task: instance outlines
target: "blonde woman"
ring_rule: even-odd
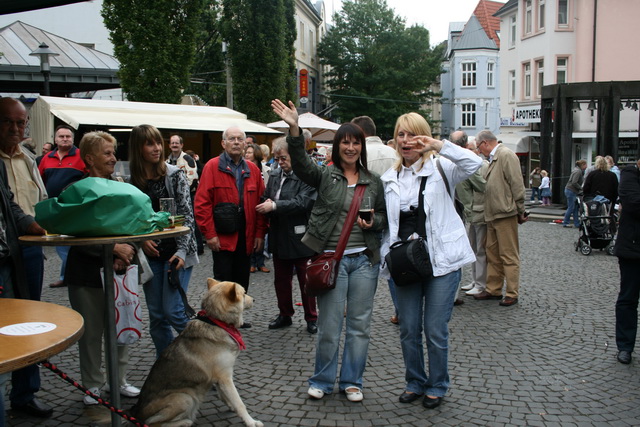
[[[385,198],[389,227],[383,237],[381,255],[383,260],[394,242],[418,238],[419,197],[423,197],[426,243],[433,268],[433,277],[417,283],[396,288],[401,344],[406,371],[406,387],[399,397],[400,403],[411,403],[424,395],[423,406],[429,410],[439,406],[449,387],[448,362],[448,323],[450,319],[458,285],[461,278],[461,267],[474,261],[475,257],[469,243],[462,220],[457,213],[450,193],[454,194],[456,184],[471,176],[482,164],[481,158],[470,150],[464,149],[446,140],[442,141],[432,138],[429,123],[417,113],[407,113],[397,119],[394,135],[400,160],[381,177],[385,190]],[[425,370],[422,336],[423,330],[427,345],[429,367]],[[446,188],[445,179],[435,162],[439,162],[450,188]],[[421,182],[426,179],[424,191],[420,194]],[[389,273],[383,264],[382,274],[388,277]]]

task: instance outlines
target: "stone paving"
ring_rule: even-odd
[[[364,402],[349,403],[343,395],[336,393],[319,401],[307,400],[307,378],[312,374],[315,339],[307,333],[300,306],[292,327],[269,331],[266,326],[277,313],[271,274],[253,273],[250,292],[256,299],[255,306],[247,315],[254,328],[243,331],[247,347],[236,363],[235,383],[252,416],[270,426],[411,426],[454,425],[527,426],[631,426],[640,424],[640,364],[635,359],[630,366],[615,361],[614,307],[619,281],[617,259],[598,250],[586,257],[573,250],[578,231],[543,222],[530,222],[520,227],[522,261],[520,302],[511,308],[499,307],[497,301],[478,301],[463,296],[465,304],[455,308],[451,323],[450,362],[451,387],[443,404],[435,410],[424,410],[419,401],[403,405],[397,400],[404,387],[404,372],[397,327],[388,321],[393,312],[386,282],[380,281],[376,296],[369,359],[365,377]],[[43,367],[40,398],[56,408],[54,415],[46,421],[8,412],[8,426],[44,426],[109,425],[109,416],[104,408],[83,406],[81,393]],[[196,425],[242,426],[241,420],[218,399],[216,392],[212,390],[202,406]],[[130,382],[141,387],[154,360],[153,346],[147,333],[142,340],[131,348]],[[68,305],[66,288],[51,289],[46,285],[55,280],[59,263],[54,251],[49,248],[43,300]],[[212,269],[211,256],[208,252],[194,272],[190,286],[189,299],[196,307]],[[77,348],[73,346],[50,360],[71,376],[78,379]],[[123,398],[123,407],[130,407],[136,400]],[[465,271],[463,283],[469,278]]]

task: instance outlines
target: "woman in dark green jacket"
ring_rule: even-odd
[[[340,265],[335,288],[327,293],[317,297],[319,312],[316,350],[315,371],[309,382],[308,394],[312,398],[319,399],[333,390],[337,374],[340,341],[344,320],[346,319],[345,341],[339,380],[339,390],[346,393],[347,400],[362,401],[362,379],[366,363],[370,334],[370,323],[378,277],[380,256],[380,232],[387,227],[387,220],[383,186],[378,175],[367,170],[365,139],[362,129],[350,123],[344,124],[337,130],[333,143],[332,166],[319,166],[309,159],[304,150],[304,139],[298,126],[298,114],[292,102],[287,106],[279,100],[274,100],[271,107],[290,127],[290,135],[287,139],[293,171],[302,181],[318,190],[318,196],[311,213],[307,232],[301,241],[316,252],[334,251],[344,226],[353,227]],[[367,222],[358,217],[356,224],[345,224],[346,219],[357,184],[366,186],[363,201],[369,201],[372,212],[371,219]]]

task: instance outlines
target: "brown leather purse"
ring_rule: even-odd
[[[323,294],[335,288],[339,265],[354,224],[366,187],[365,185],[357,185],[347,218],[343,229],[335,252],[327,252],[319,254],[313,257],[307,262],[305,291],[308,296],[316,297]]]

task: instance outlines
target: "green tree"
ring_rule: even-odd
[[[428,30],[420,26],[406,27],[404,19],[397,17],[384,0],[348,0],[343,2],[341,11],[333,15],[335,24],[323,39],[318,48],[321,64],[328,66],[325,79],[331,101],[339,103],[333,114],[342,121],[348,121],[358,115],[367,115],[373,118],[381,135],[391,135],[398,116],[410,111],[416,111],[429,119],[428,111],[421,108],[433,95],[429,89],[440,73],[441,49],[430,49]]]
[[[246,114],[251,119],[263,122],[273,121],[274,117],[270,108],[270,101],[275,98],[292,99],[295,85],[293,70],[295,70],[293,45],[296,38],[294,15],[294,0],[223,0],[223,17],[222,30],[223,38],[228,44],[228,52],[230,56],[233,82],[234,108]]]
[[[194,59],[196,34],[199,28],[199,20],[202,14],[204,4],[202,0],[104,0],[102,14],[106,26],[110,32],[110,38],[114,46],[114,54],[120,63],[119,78],[129,100],[149,102],[176,103],[180,102],[182,91],[188,86],[190,70]]]
[[[195,60],[191,68],[190,87],[185,91],[199,96],[210,105],[226,105],[226,73],[224,57],[222,49],[221,21],[222,9],[219,0],[206,0],[206,6],[200,18],[200,26],[196,36],[196,45]]]

